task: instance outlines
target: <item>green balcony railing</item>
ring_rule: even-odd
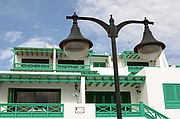
[[[53,65],[51,64],[45,64],[31,63],[14,63],[13,68],[13,70],[53,70]]]
[[[56,64],[56,70],[65,71],[89,71],[90,69],[90,65],[82,65],[68,64]]]
[[[30,117],[34,118],[38,117],[51,118],[63,118],[64,116],[64,106],[63,104],[55,103],[49,103],[45,104],[39,103],[15,103],[1,104],[0,102],[0,118],[11,118],[28,117],[26,118]]]
[[[39,70],[45,71],[43,70],[48,71],[53,71],[53,64],[46,64],[30,63],[14,63],[12,71],[13,70],[34,70],[32,71],[36,70],[41,71]],[[90,71],[90,65],[83,65],[67,64],[56,64],[56,69],[54,70],[59,71],[75,71],[77,72]]]
[[[128,71],[131,72],[138,72],[144,68],[144,66],[128,66]]]
[[[122,116],[125,117],[146,117],[148,119],[171,119],[167,117],[151,108],[142,103],[138,103],[140,104],[122,104],[121,108],[122,110]],[[116,117],[116,105],[114,104],[96,104],[96,117]]]

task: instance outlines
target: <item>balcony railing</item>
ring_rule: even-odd
[[[149,119],[171,119],[167,117],[151,108],[142,103],[138,103],[140,104],[122,104],[121,109],[122,109],[122,113],[123,117],[145,117]],[[96,104],[96,117],[116,117],[116,105],[114,104]]]
[[[30,70],[37,71],[35,70],[41,71],[39,70],[44,71],[53,71],[53,64],[46,64],[30,63],[14,63],[13,69],[11,70]],[[78,72],[79,70],[79,72],[84,71],[90,71],[90,65],[82,65],[66,64],[56,64],[56,69],[54,70],[59,71],[74,71]]]
[[[56,64],[56,70],[65,71],[89,71],[90,69],[90,65],[81,65],[67,64]]]
[[[64,105],[59,103],[45,103],[47,104],[40,103],[12,103],[4,104],[0,103],[0,118],[39,118],[37,117],[46,118],[64,118]],[[171,119],[167,117],[151,108],[141,102],[142,103],[136,104],[122,104],[122,108],[121,106],[123,117],[145,117],[148,119]],[[112,104],[97,104],[95,105],[96,111],[96,118],[100,118],[107,117],[111,118],[112,117],[116,117],[116,105],[111,103]]]
[[[14,63],[13,70],[53,70],[53,65],[51,64],[45,64],[31,63]]]
[[[51,103],[46,104],[36,103],[15,103],[1,104],[0,102],[0,118],[12,118],[25,117],[29,118],[28,117],[36,118],[34,117],[39,117],[43,118],[41,117],[51,118],[55,117],[62,118],[64,117],[64,105],[62,104],[57,103],[55,104],[56,103],[49,104]]]
[[[132,73],[130,74],[134,74],[133,75],[137,73],[145,67],[143,66],[128,66],[128,71]]]

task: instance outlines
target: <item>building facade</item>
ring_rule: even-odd
[[[14,54],[14,59],[12,69],[9,71],[0,71],[0,118],[6,119],[9,118],[45,118],[50,119],[54,118],[71,119],[116,119],[116,111],[114,85],[113,66],[111,54],[97,54],[90,50],[88,55],[85,59],[77,60],[69,59],[61,49],[53,48],[38,48],[14,47],[12,50]],[[121,98],[123,119],[180,119],[180,68],[177,66],[169,66],[169,65],[163,52],[156,62],[150,62],[142,60],[140,56],[132,51],[125,51],[122,53],[118,54],[119,79],[121,92],[120,91]]]

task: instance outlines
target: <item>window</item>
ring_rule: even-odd
[[[147,62],[127,62],[127,66],[149,66],[149,63]]]
[[[106,67],[106,63],[104,62],[93,62],[93,67]]]
[[[75,64],[84,65],[84,61],[82,60],[58,60],[58,64]]]
[[[45,64],[49,64],[49,59],[22,59],[22,63],[36,63]]]
[[[89,103],[115,103],[115,93],[113,92],[95,92],[87,91],[86,94],[86,102]],[[130,92],[122,92],[120,93],[121,97],[122,103],[131,103]]]
[[[11,102],[18,103],[60,103],[61,90],[57,89],[24,89],[20,88],[14,89],[10,88],[9,91],[9,97],[8,102],[11,103],[9,102],[13,103]]]
[[[180,109],[180,84],[163,84],[163,90],[164,94],[165,106],[166,109]]]

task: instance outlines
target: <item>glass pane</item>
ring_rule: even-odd
[[[36,103],[58,103],[58,92],[36,92],[35,96],[36,94],[35,98],[36,96]]]
[[[15,102],[18,103],[33,103],[34,101],[34,92],[16,92],[16,98]]]

